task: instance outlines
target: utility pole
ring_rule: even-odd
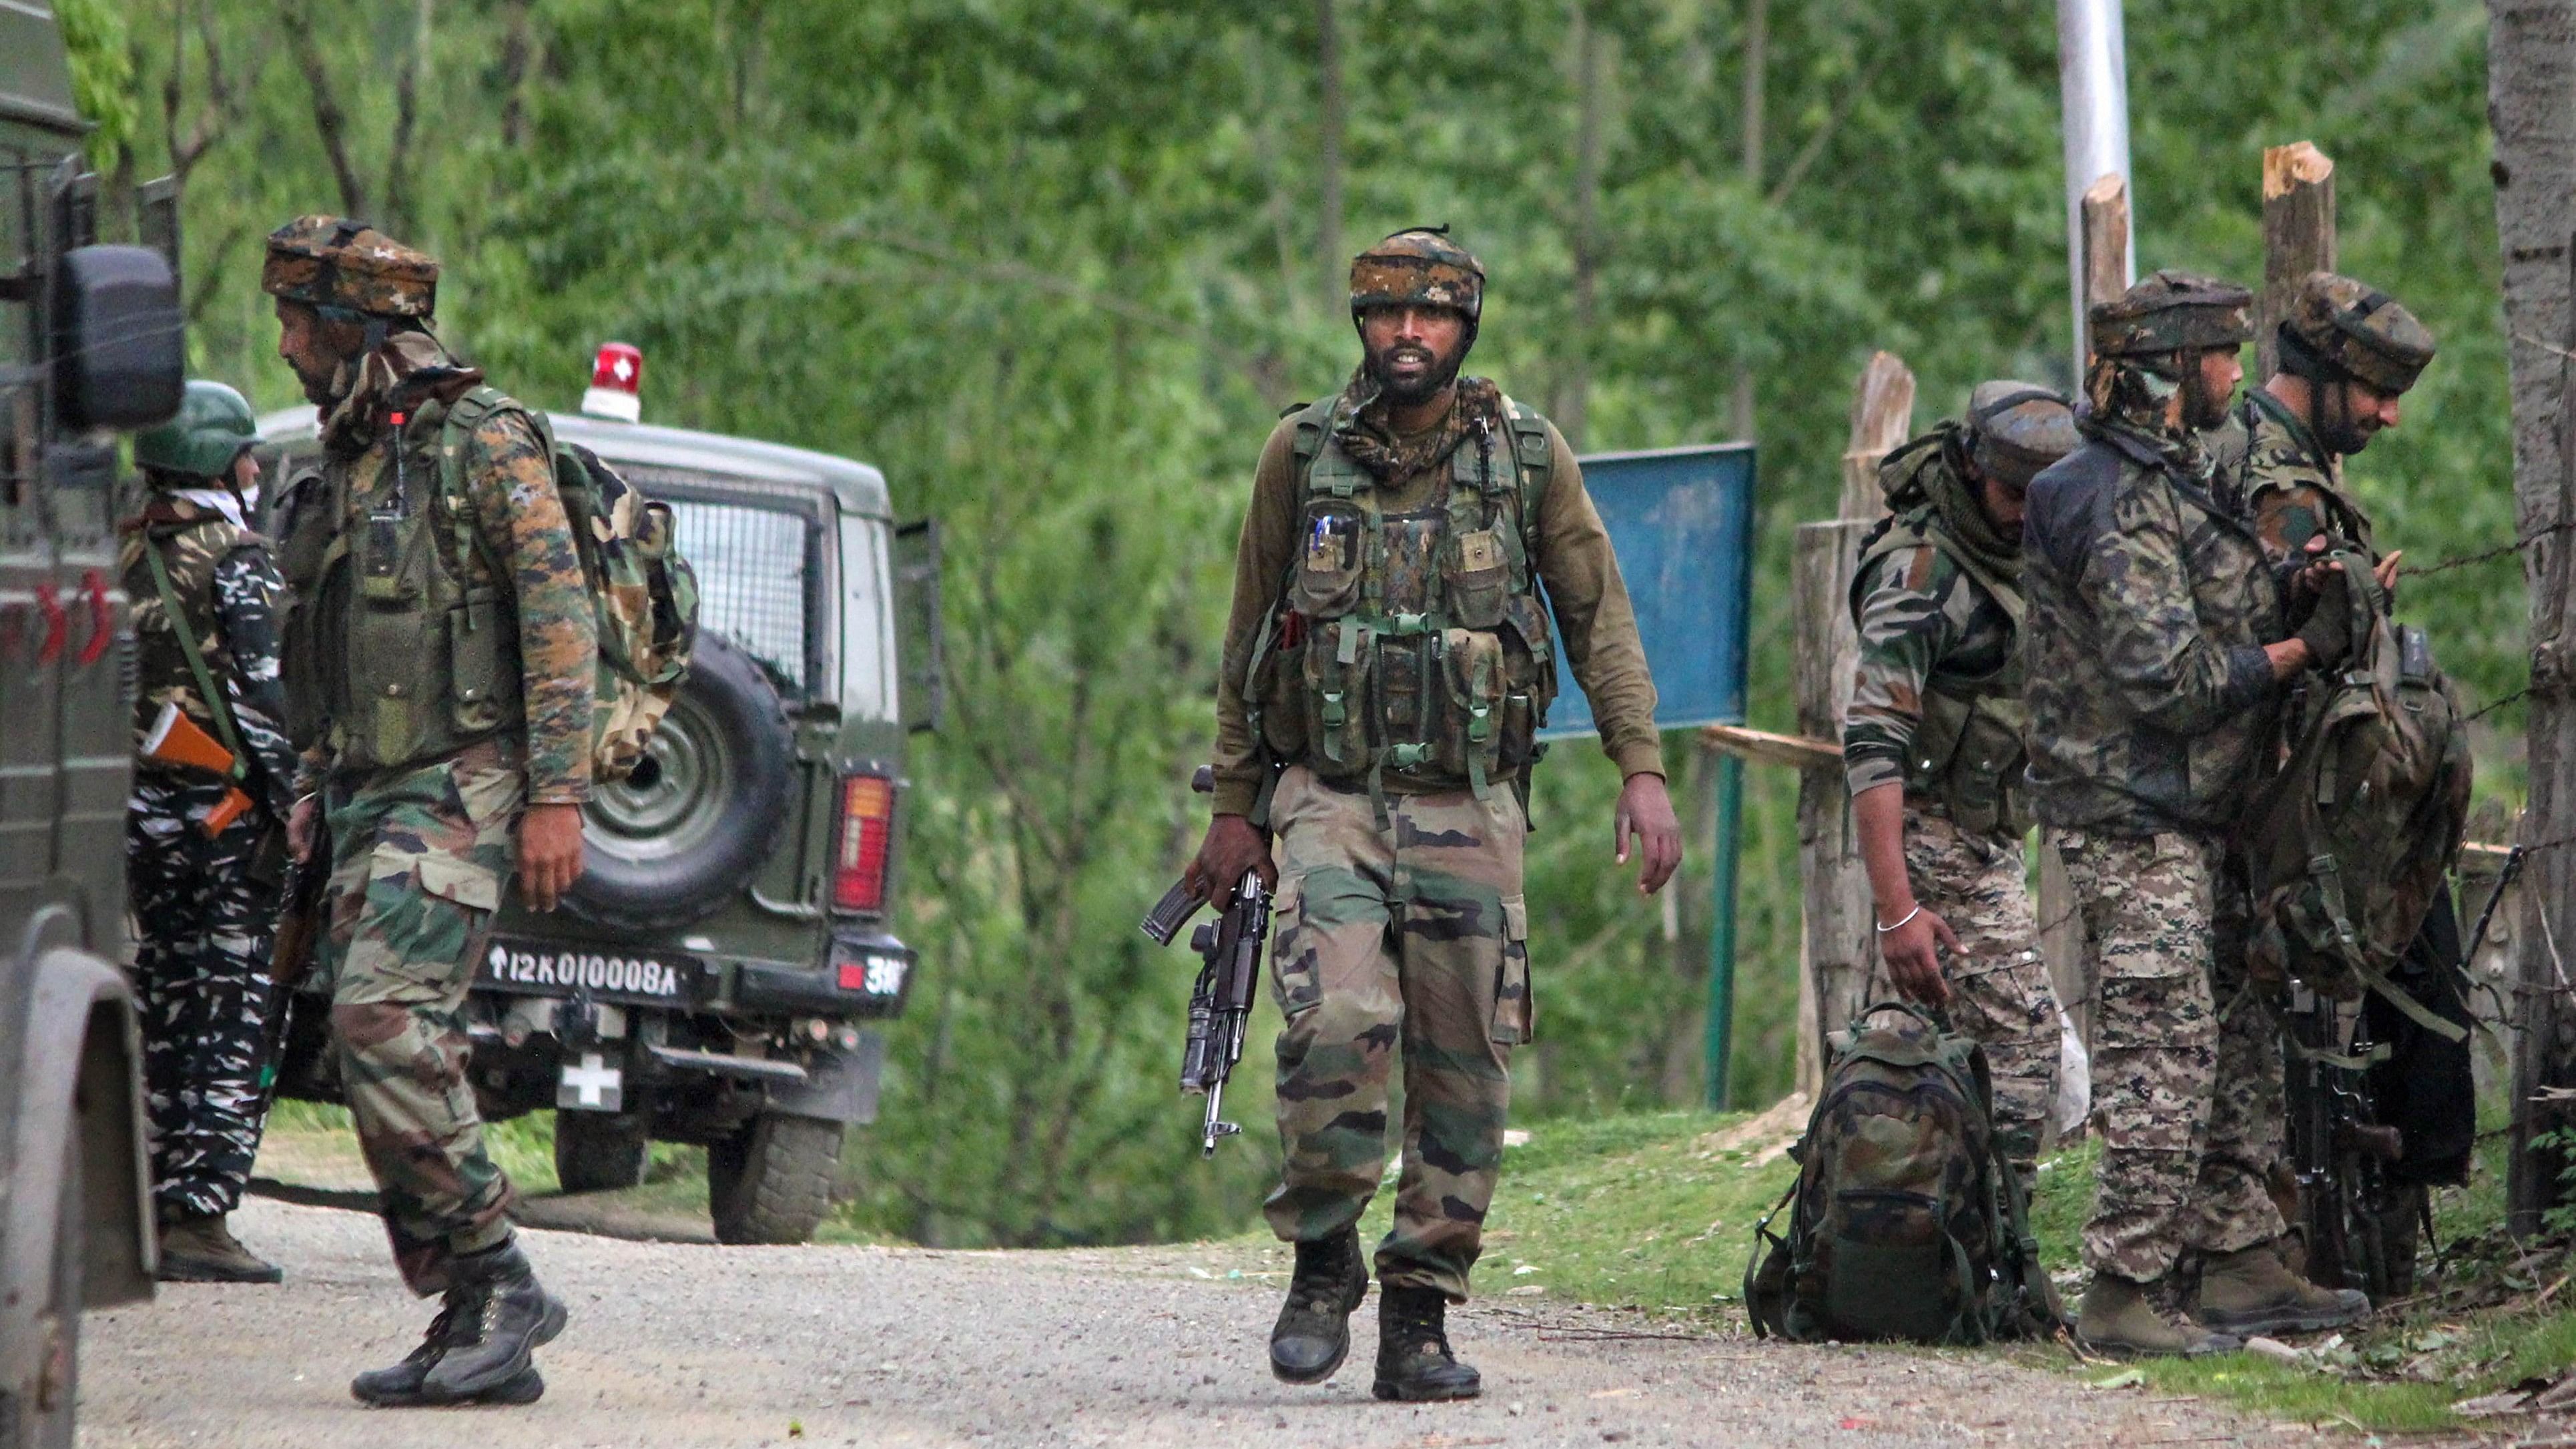
[[[2130,150],[2126,99],[2125,54],[2121,0],[2058,0],[2062,116],[2072,324],[2070,352],[2080,386],[2084,360],[2089,354],[2085,313],[2089,293],[2084,229],[2086,196],[2106,177],[2116,178],[2123,198],[2130,192]],[[2132,259],[2122,256],[2118,290],[2124,290],[2135,279]]]
[[[2514,480],[2529,606],[2531,681],[2527,721],[2528,797],[2520,838],[2530,852],[2523,873],[2522,969],[2513,1005],[2522,1022],[2513,1076],[2508,1228],[2519,1238],[2539,1233],[2546,1212],[2565,1198],[2560,1177],[2570,1155],[2537,1140],[2576,1121],[2562,1090],[2576,1086],[2576,1002],[2570,1002],[2564,951],[2576,942],[2563,915],[2576,894],[2576,813],[2576,708],[2571,708],[2571,665],[2576,665],[2576,600],[2570,600],[2571,521],[2576,521],[2576,441],[2569,409],[2576,321],[2570,307],[2571,267],[2576,267],[2576,5],[2564,0],[2489,0],[2489,107],[2512,402]]]

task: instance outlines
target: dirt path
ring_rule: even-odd
[[[244,1237],[288,1266],[289,1283],[276,1289],[169,1286],[153,1305],[92,1316],[84,1364],[83,1445],[108,1446],[447,1446],[948,1445],[1141,1446],[1798,1445],[2300,1443],[2309,1437],[2192,1402],[2159,1401],[1972,1356],[1793,1348],[1742,1341],[1600,1337],[1638,1319],[1514,1301],[1458,1315],[1455,1336],[1486,1375],[1487,1397],[1477,1403],[1414,1408],[1379,1405],[1368,1394],[1374,1303],[1360,1313],[1352,1362],[1325,1388],[1294,1390],[1269,1378],[1261,1346],[1276,1303],[1266,1282],[1225,1278],[1245,1263],[1239,1248],[972,1253],[866,1248],[730,1249],[531,1232],[531,1254],[574,1311],[570,1331],[541,1358],[551,1392],[530,1410],[362,1411],[345,1396],[348,1376],[406,1350],[427,1317],[395,1284],[375,1221],[358,1213],[254,1200],[237,1220]]]

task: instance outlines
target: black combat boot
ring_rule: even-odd
[[[489,1396],[531,1369],[533,1349],[559,1335],[567,1319],[565,1307],[540,1287],[526,1258],[513,1241],[493,1249],[455,1258],[448,1310],[454,1316],[444,1350],[428,1368],[421,1391],[433,1403],[459,1402]]]
[[[1473,1398],[1482,1391],[1478,1371],[1457,1361],[1445,1336],[1446,1297],[1442,1290],[1407,1286],[1381,1286],[1379,1355],[1373,1393],[1378,1399],[1414,1402]]]
[[[448,1347],[457,1319],[451,1303],[434,1316],[421,1344],[396,1365],[359,1373],[350,1384],[352,1396],[371,1407],[420,1407],[434,1402],[422,1391],[428,1373]],[[532,1365],[521,1374],[476,1397],[475,1402],[521,1406],[537,1401],[544,1393],[544,1382]]]
[[[1344,1361],[1349,1347],[1348,1319],[1366,1293],[1370,1274],[1361,1256],[1356,1229],[1346,1229],[1329,1239],[1296,1242],[1295,1271],[1270,1341],[1270,1359],[1275,1377],[1292,1384],[1315,1384],[1328,1379]]]

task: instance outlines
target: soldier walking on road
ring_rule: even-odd
[[[255,418],[239,392],[212,381],[190,381],[175,419],[134,437],[134,456],[150,489],[140,513],[123,524],[120,563],[137,642],[136,773],[126,824],[129,882],[138,934],[134,979],[140,1008],[162,1280],[277,1283],[281,1270],[244,1249],[227,1227],[256,1155],[261,1132],[272,948],[295,759],[284,733],[277,619],[283,588],[266,545],[248,523],[258,485]],[[145,751],[170,709],[233,757],[229,770],[175,765]]]
[[[1679,841],[1653,720],[1655,695],[1620,572],[1570,449],[1552,425],[1486,380],[1456,375],[1477,333],[1484,277],[1479,263],[1440,228],[1396,232],[1353,261],[1350,300],[1365,357],[1347,387],[1283,419],[1263,448],[1242,533],[1219,687],[1214,816],[1190,874],[1213,897],[1255,870],[1277,885],[1273,983],[1286,1023],[1276,1045],[1283,1180],[1265,1205],[1273,1231],[1296,1247],[1296,1269],[1270,1343],[1273,1373],[1289,1383],[1323,1382],[1348,1353],[1348,1319],[1369,1284],[1355,1226],[1382,1178],[1391,1067],[1401,1052],[1406,1094],[1394,1226],[1374,1255],[1382,1291],[1376,1396],[1407,1401],[1471,1397],[1480,1380],[1449,1348],[1444,1309],[1464,1301],[1501,1162],[1509,1046],[1531,1039],[1533,1014],[1521,873],[1528,766],[1557,681],[1541,583],[1624,785],[1613,826],[1618,859],[1638,842],[1643,891],[1659,890],[1679,863]]]
[[[421,1345],[397,1365],[357,1376],[351,1391],[371,1405],[533,1400],[544,1391],[531,1352],[562,1330],[565,1308],[540,1288],[507,1219],[512,1187],[487,1153],[471,1087],[461,1009],[492,917],[513,877],[531,907],[549,911],[582,868],[581,807],[590,789],[596,644],[594,616],[545,443],[524,408],[488,390],[429,333],[437,263],[357,222],[306,216],[270,235],[262,288],[277,298],[281,352],[322,414],[320,472],[294,481],[282,530],[281,561],[295,595],[286,630],[290,723],[306,756],[295,830],[300,853],[313,844],[316,813],[332,861],[321,966],[329,981],[342,1087],[379,1190],[396,1261],[410,1288],[446,1299]]]
[[[2029,1191],[2043,1128],[2055,1101],[2061,1045],[2059,1014],[2025,880],[2021,668],[2016,635],[2024,612],[2018,576],[2023,496],[2032,478],[2078,446],[2072,410],[2064,397],[2026,382],[1992,381],[1975,388],[1965,422],[1948,423],[1890,455],[1880,474],[1895,512],[1863,547],[1851,594],[1860,650],[1842,734],[1855,825],[1878,916],[1878,947],[1894,987],[1912,1001],[1945,1006],[1954,1025],[1983,1046],[1992,1069],[1995,1142]]]
[[[2099,1351],[2135,1354],[2203,1353],[2237,1347],[2238,1340],[2164,1313],[2165,1280],[2186,1247],[2206,1256],[2202,1295],[2255,1315],[2285,1313],[2316,1326],[2350,1320],[2365,1306],[2296,1279],[2275,1254],[2284,1225],[2264,1185],[2281,1120],[2278,1029],[2271,1005],[2246,977],[2241,889],[2222,872],[2226,835],[2259,780],[2285,681],[2312,664],[2332,665],[2347,646],[2317,622],[2289,638],[2282,589],[2251,529],[2211,493],[2212,465],[2196,434],[2221,421],[2238,380],[2250,293],[2231,284],[2165,270],[2090,311],[2096,359],[2087,376],[2086,445],[2034,480],[2026,505],[2023,572],[2030,770],[2038,815],[2066,868],[2101,980],[2092,1087],[2106,1142],[2082,1256],[2092,1273],[2077,1333]],[[2239,924],[2221,941],[2222,915]]]

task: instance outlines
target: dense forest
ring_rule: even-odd
[[[1851,380],[1872,349],[1894,349],[1920,374],[1925,422],[1991,375],[2069,379],[2055,38],[2048,7],[1949,0],[1329,0],[1228,7],[1183,0],[359,0],[59,0],[104,175],[181,179],[194,364],[276,406],[296,400],[255,275],[262,233],[301,211],[355,213],[443,257],[442,333],[505,386],[542,405],[572,405],[600,339],[645,349],[650,420],[756,435],[867,459],[888,473],[900,512],[945,524],[950,721],[914,758],[903,929],[925,960],[909,1016],[894,1027],[886,1112],[857,1156],[858,1215],[877,1228],[944,1244],[1128,1241],[1244,1227],[1272,1160],[1266,1128],[1203,1169],[1173,1080],[1189,963],[1134,930],[1203,823],[1183,782],[1203,750],[1235,529],[1258,446],[1279,409],[1337,386],[1357,356],[1341,292],[1349,252],[1399,225],[1446,221],[1487,263],[1491,299],[1471,367],[1550,413],[1585,450],[1754,438],[1763,479],[1751,723],[1788,729],[1787,539],[1798,520],[1832,512]],[[2350,476],[2388,543],[2424,566],[2510,544],[2514,526],[2484,90],[2484,13],[2475,0],[2131,0],[2127,18],[2140,261],[2258,279],[2261,148],[2310,138],[2338,160],[2343,267],[2396,293],[2439,333],[2442,357]],[[1589,746],[1560,745],[1538,785],[1529,884],[1542,1039],[1519,1057],[1523,1119],[1697,1100],[1712,815],[1710,759],[1680,736],[1667,749],[1691,853],[1675,890],[1649,903],[1608,863],[1613,771]],[[1787,1084],[1799,943],[1794,780],[1756,767],[1747,780],[1733,1098],[1758,1104]],[[2497,812],[2519,799],[2523,591],[2509,555],[2410,578],[2403,611],[2429,624],[2480,721],[2481,792]],[[1267,1024],[1257,1022],[1240,1111],[1265,1119]]]

